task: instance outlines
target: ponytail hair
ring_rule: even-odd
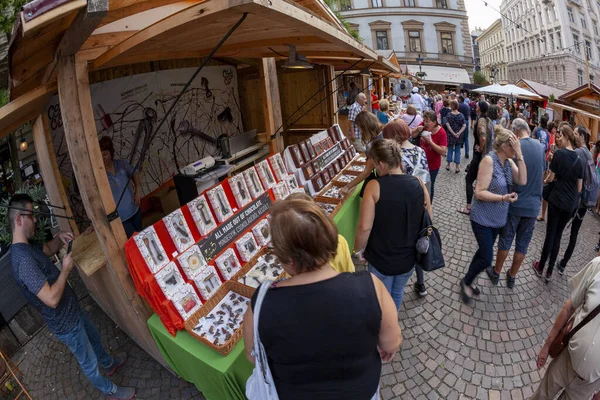
[[[389,139],[381,139],[373,142],[370,147],[368,154],[369,158],[372,158],[376,164],[381,162],[391,168],[397,168],[399,167],[404,171],[402,160],[402,149],[396,141]]]
[[[582,146],[579,145],[581,144],[579,136],[575,135],[575,134],[572,128],[569,124],[563,124],[563,125],[559,127],[559,133],[563,136],[563,140],[567,139],[573,148],[574,149],[575,149]]]

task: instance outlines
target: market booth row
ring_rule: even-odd
[[[195,385],[210,399],[244,399],[244,386],[251,369],[242,352],[241,317],[258,280],[279,277],[282,268],[266,250],[269,234],[267,217],[269,205],[295,191],[307,191],[336,221],[339,230],[352,244],[360,203],[356,192],[344,198],[338,190],[364,168],[364,160],[354,152],[337,123],[336,74],[367,68],[398,73],[397,67],[353,39],[322,1],[245,0],[237,1],[72,1],[50,4],[35,1],[27,5],[13,31],[10,46],[10,103],[0,110],[0,136],[27,122],[33,123],[34,141],[46,190],[58,214],[90,219],[96,234],[76,239],[73,252],[81,275],[90,293],[107,314],[149,354]],[[103,136],[112,137],[116,156],[140,167],[145,229],[127,240],[102,160],[98,139]],[[61,229],[80,231],[73,220],[60,219]],[[182,170],[187,176],[180,188],[172,191],[174,175],[180,178]],[[281,67],[306,67],[310,62],[312,69],[285,69]]]

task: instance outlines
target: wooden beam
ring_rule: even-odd
[[[274,58],[261,59],[260,70],[260,78],[263,95],[262,97],[266,131],[268,137],[271,138],[273,134],[276,134],[275,141],[273,148],[274,152],[282,152],[285,148],[281,131],[280,127],[283,123],[280,98],[276,62]]]
[[[181,2],[181,0],[147,0],[127,2],[110,0],[109,5],[109,12],[108,14],[101,23],[100,26],[104,26],[108,24],[133,15],[149,10],[167,5]],[[188,1],[191,5],[198,2],[196,1]]]
[[[55,70],[59,59],[63,56],[68,56],[73,55],[78,51],[104,18],[108,11],[108,0],[89,0],[86,8],[80,9],[73,21],[64,34],[55,52],[53,61],[47,67],[42,82],[46,83],[54,77],[56,72]]]
[[[91,220],[108,263],[106,267],[101,269],[89,278],[93,296],[112,318],[129,335],[147,352],[161,362],[165,363],[145,323],[152,313],[137,293],[129,274],[123,248],[126,238],[120,218],[109,223],[107,215],[115,209],[115,204],[101,157],[91,100],[87,64],[76,62],[75,55],[60,58],[58,65],[58,85],[61,110],[69,110],[63,113],[65,137],[74,171],[87,216]]]
[[[51,136],[49,124],[47,117],[44,113],[36,118],[32,128],[34,143],[38,162],[46,191],[49,197],[50,203],[59,207],[64,207],[65,209],[54,208],[54,214],[59,215],[72,217],[73,216],[57,163]],[[72,231],[76,236],[79,232],[75,221],[62,218],[57,218],[59,227],[63,231]]]
[[[326,66],[326,79],[330,82],[327,87],[328,105],[328,109],[330,117],[330,125],[338,124],[339,120],[337,112],[337,83],[335,77],[335,68],[332,66]]]
[[[12,101],[0,109],[0,139],[12,131],[41,114],[43,108],[49,99],[56,91],[56,82],[39,86],[39,87]]]
[[[20,12],[20,16],[23,29],[23,36],[27,37],[33,34],[49,24],[63,18],[67,18],[74,14],[78,9],[85,8],[87,4],[87,0],[73,0],[75,1],[70,1],[58,7],[56,7],[33,19],[28,22],[24,20],[23,12]]]

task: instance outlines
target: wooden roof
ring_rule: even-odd
[[[560,100],[568,102],[572,102],[580,97],[589,95],[596,96],[600,96],[600,87],[592,83],[590,84],[585,84],[581,86],[563,94],[559,98]]]

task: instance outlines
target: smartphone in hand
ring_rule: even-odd
[[[69,241],[67,248],[67,254],[70,254],[72,250],[72,248],[73,240]]]

